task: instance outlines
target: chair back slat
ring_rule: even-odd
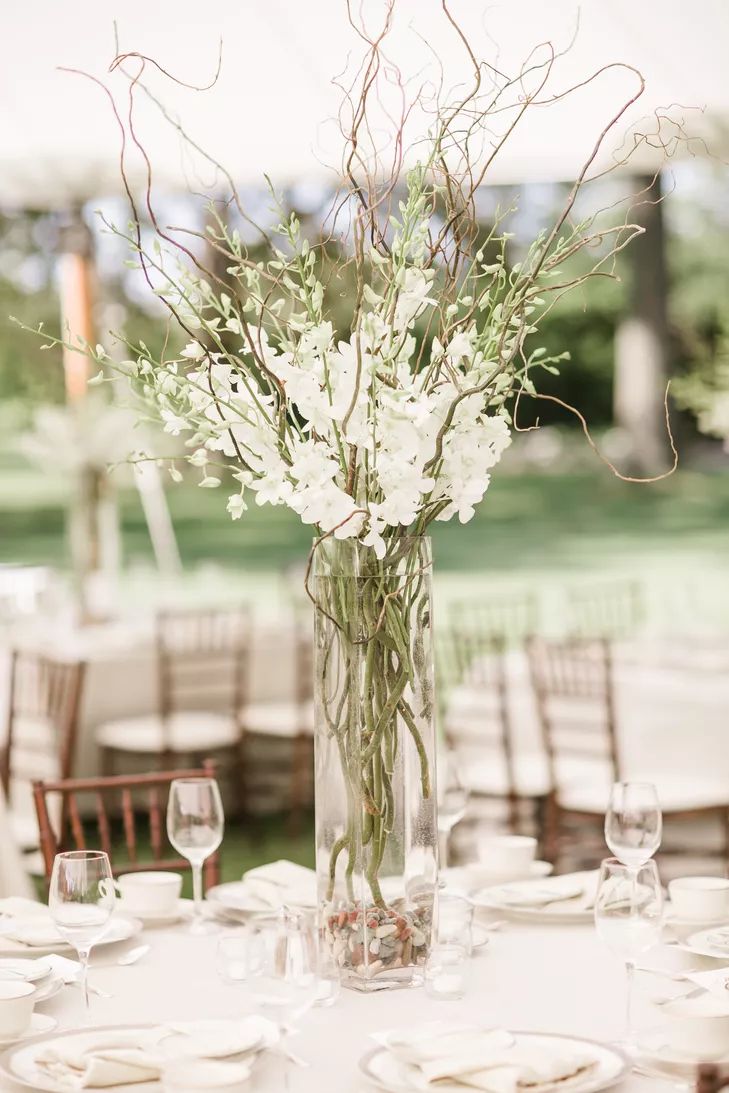
[[[612,640],[628,638],[634,635],[646,617],[642,586],[634,580],[616,580],[583,587],[570,588],[567,593],[570,621],[570,631],[574,636],[582,638],[602,638]]]
[[[553,640],[532,637],[527,644],[530,672],[553,784],[558,793],[567,762],[572,758],[581,758],[603,768],[609,781],[619,780],[620,764],[618,751],[610,644],[605,638]]]
[[[450,607],[449,617],[452,625],[504,643],[508,647],[521,647],[526,639],[539,630],[539,601],[535,594],[529,591],[518,591],[511,594],[496,593],[485,598],[473,598],[453,602]]]
[[[80,849],[98,845],[110,854],[114,874],[155,869],[175,871],[190,868],[187,861],[171,853],[165,854],[163,817],[171,783],[178,778],[216,777],[216,764],[208,759],[199,769],[184,769],[140,775],[118,775],[102,778],[64,779],[52,781],[36,781],[33,786],[34,797],[41,837],[41,848],[46,876],[49,880],[56,853],[66,849]],[[137,835],[136,818],[143,810],[148,814],[150,839],[149,854],[143,855]],[[53,826],[49,801],[60,797],[61,806],[70,820],[65,827]],[[207,885],[216,884],[219,878],[219,857],[216,853],[206,861],[205,876]],[[95,809],[87,814],[79,805],[79,798],[89,795],[94,799]],[[115,816],[117,825],[121,823],[120,840],[115,846],[113,826]]]
[[[149,811],[150,833],[150,843],[154,860],[159,861],[162,857],[162,820],[158,788],[159,787],[153,786],[149,788]]]
[[[97,822],[101,849],[111,856],[111,834],[108,816],[106,811],[103,793],[97,791],[94,796],[95,798]]]
[[[250,612],[244,605],[229,609],[163,611],[157,615],[157,656],[159,679],[160,712],[164,721],[176,712],[195,708],[209,710],[238,718],[246,697],[251,635]]]
[[[729,1085],[729,1072],[725,1067],[721,1067],[714,1063],[704,1063],[699,1065],[695,1088],[697,1093],[718,1093]]]
[[[68,801],[68,814],[70,821],[72,834],[78,849],[86,849],[85,835],[78,807],[78,803],[76,797],[71,797]]]
[[[136,831],[131,789],[124,787],[121,793],[122,813],[126,845],[130,861],[137,862]]]

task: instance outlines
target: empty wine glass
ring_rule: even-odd
[[[174,780],[171,784],[167,810],[167,832],[170,843],[184,857],[189,861],[192,869],[194,906],[195,912],[191,930],[195,933],[205,932],[206,927],[203,919],[203,894],[202,871],[203,863],[221,845],[224,828],[224,817],[222,801],[217,781],[211,778],[186,778]]]
[[[626,1008],[626,1043],[629,1048],[633,1045],[633,1029],[632,1008],[634,969],[639,956],[660,942],[663,916],[663,894],[656,864],[651,860],[637,867],[629,866],[611,857],[601,863],[595,906],[595,921],[598,934],[611,950],[624,961],[627,979]]]
[[[605,840],[614,856],[630,868],[636,869],[651,859],[660,846],[662,833],[662,815],[655,786],[651,783],[631,782],[618,782],[612,788],[609,805],[605,819]]]
[[[440,837],[440,863],[442,868],[447,865],[449,835],[456,824],[462,820],[466,812],[469,793],[460,776],[454,754],[449,752],[441,755],[438,765],[438,829]]]
[[[84,850],[59,853],[55,858],[49,888],[49,910],[58,931],[76,950],[81,966],[81,984],[87,1016],[89,1011],[88,970],[90,951],[103,935],[113,911],[115,903],[115,893],[110,862],[105,852]]]

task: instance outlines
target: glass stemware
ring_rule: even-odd
[[[438,770],[438,829],[440,837],[440,865],[442,869],[447,866],[449,836],[452,830],[465,816],[469,793],[460,776],[454,754],[446,753],[439,757]]]
[[[627,981],[626,1002],[626,1046],[633,1046],[633,984],[635,967],[638,957],[660,942],[663,917],[663,894],[656,864],[651,860],[635,868],[613,858],[603,860],[601,865],[595,905],[595,922],[598,934],[611,950],[622,959],[625,965]]]
[[[224,818],[222,800],[217,782],[211,778],[175,779],[171,784],[167,810],[167,832],[170,843],[191,864],[195,913],[191,932],[200,933],[206,930],[203,915],[203,884],[202,871],[204,861],[217,850],[223,840]]]
[[[621,782],[613,786],[605,819],[605,837],[607,845],[617,859],[630,868],[637,869],[651,859],[660,846],[662,834],[662,815],[655,786],[651,783]]]
[[[49,911],[58,931],[76,950],[81,966],[81,982],[86,1014],[89,1012],[88,971],[90,951],[103,935],[115,906],[115,891],[110,862],[106,852],[82,850],[59,853],[55,858],[49,888]]]

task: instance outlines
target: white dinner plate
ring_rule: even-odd
[[[48,1015],[33,1013],[27,1030],[19,1036],[14,1037],[7,1039],[0,1038],[0,1047],[4,1047],[11,1044],[17,1044],[30,1038],[50,1033],[56,1028],[58,1023],[57,1019]]]
[[[678,947],[696,955],[706,956],[721,960],[729,961],[729,940],[725,946],[711,945],[710,937],[723,927],[714,926],[694,933],[680,943]],[[729,939],[729,930],[725,927],[727,938]]]
[[[75,954],[75,949],[65,941],[59,938],[58,942],[52,944],[39,946],[27,946],[19,942],[13,941],[0,935],[0,956],[16,957],[21,955],[29,957],[41,957],[56,954]],[[139,919],[116,913],[112,917],[102,937],[95,943],[95,947],[114,944],[134,938],[143,930],[143,924]]]
[[[516,1032],[512,1035],[522,1041],[545,1046],[561,1044],[565,1050],[584,1050],[589,1047],[595,1056],[595,1065],[587,1073],[569,1080],[538,1086],[539,1093],[549,1093],[553,1090],[562,1089],[575,1093],[594,1093],[619,1083],[629,1072],[632,1065],[623,1053],[611,1046],[585,1039],[549,1034]],[[408,1078],[405,1066],[393,1057],[385,1047],[378,1047],[366,1054],[360,1061],[360,1069],[375,1086],[386,1093],[415,1093],[416,1088]]]
[[[221,884],[208,889],[206,898],[215,905],[230,913],[247,916],[268,916],[275,915],[280,908],[273,906],[266,906],[249,890],[244,881],[238,881]],[[315,909],[315,903],[305,902],[297,903],[291,900],[288,904],[306,909]]]
[[[489,886],[531,879],[537,880],[551,875],[554,867],[551,863],[544,861],[534,861],[526,871],[516,875],[511,875],[503,871],[491,870],[485,865],[481,863],[471,863],[467,865],[443,869],[439,870],[439,878],[448,888],[461,889],[468,893]]]
[[[87,1036],[90,1032],[101,1033],[111,1031],[145,1032],[159,1026],[159,1022],[141,1025],[109,1025],[61,1032],[57,1034],[37,1035],[32,1043],[24,1044],[17,1043],[0,1054],[0,1075],[9,1078],[21,1086],[44,1093],[68,1093],[68,1085],[60,1083],[38,1068],[35,1061],[39,1052],[58,1039]],[[278,1033],[273,1022],[261,1020],[261,1024],[268,1027],[262,1028],[260,1038],[243,1052],[228,1058],[248,1058],[274,1046],[277,1041]],[[161,1084],[157,1081],[113,1086],[114,1093],[138,1093],[143,1089],[147,1093],[161,1090]],[[92,1093],[99,1087],[87,1087]]]
[[[575,925],[592,922],[594,918],[593,893],[597,883],[597,872],[589,871],[564,878],[564,890],[568,897],[574,892],[584,894],[544,904],[524,905],[513,901],[522,893],[527,894],[534,890],[535,881],[517,882],[482,889],[471,897],[474,906],[481,909],[498,912],[506,918],[516,921]],[[551,891],[555,882],[550,879],[545,885],[544,892]]]
[[[10,979],[24,981],[30,983],[36,983],[50,975],[52,966],[37,959],[22,958],[8,958],[0,959],[0,980]]]

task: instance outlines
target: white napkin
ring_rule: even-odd
[[[90,1088],[102,1088],[150,1081],[159,1077],[163,1063],[159,1050],[159,1042],[170,1033],[164,1027],[148,1030],[112,1030],[56,1039],[41,1048],[35,1057],[37,1067],[62,1087],[71,1090]]]
[[[94,1032],[55,1039],[42,1047],[34,1059],[38,1067],[65,1089],[105,1088],[121,1085],[141,1083],[157,1079],[169,1059],[217,1059],[259,1051],[275,1045],[279,1037],[278,1027],[271,1021],[254,1015],[240,1020],[204,1020],[196,1022],[175,1022],[151,1029],[117,1030]]]
[[[242,878],[247,895],[260,902],[263,908],[277,908],[287,902],[297,906],[315,907],[317,902],[316,889],[316,871],[286,860],[278,860],[247,871]]]
[[[410,1032],[377,1034],[375,1039],[384,1044],[394,1057],[408,1065],[410,1077],[415,1088],[425,1090],[437,1089],[441,1093],[462,1093],[466,1089],[482,1090],[486,1093],[514,1093],[520,1087],[537,1088],[563,1082],[586,1071],[596,1063],[594,1057],[585,1051],[565,1051],[564,1044],[543,1042],[539,1043],[499,1030],[451,1026],[438,1023],[423,1027],[415,1036]]]

